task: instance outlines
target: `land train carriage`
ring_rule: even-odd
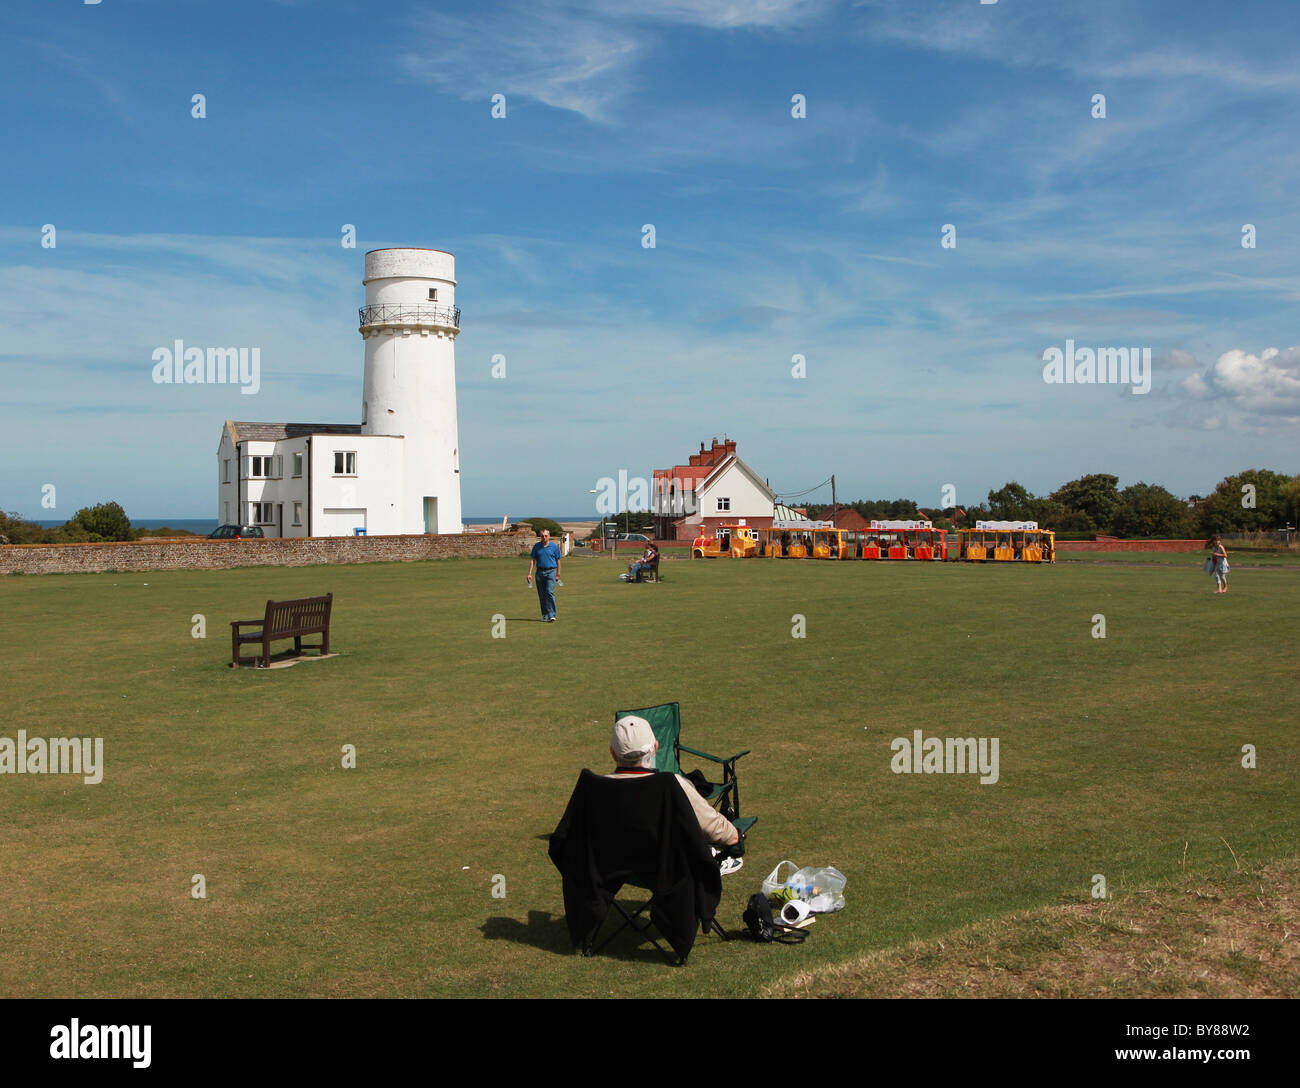
[[[1036,521],[978,521],[975,528],[958,530],[957,558],[962,561],[979,562],[1055,562],[1054,531],[1039,528]]]
[[[758,546],[756,554],[764,557],[787,558],[830,558],[832,550],[836,552],[836,558],[840,558],[845,544],[844,531],[835,529],[829,522],[807,521],[776,522],[770,527],[757,529]],[[842,534],[834,539],[831,534]]]
[[[873,520],[862,534],[863,540],[860,551],[861,558],[889,560],[912,560],[941,561],[947,558],[947,548],[944,531],[933,527],[931,522],[923,520]]]
[[[873,521],[867,530],[838,529],[826,522],[801,522],[758,529],[758,554],[767,557],[844,560],[855,559],[941,560],[948,558],[944,532],[927,521],[910,520],[906,521]]]
[[[758,554],[758,530],[745,524],[721,525],[712,532],[707,532],[695,538],[692,543],[691,558],[723,557],[727,556],[741,558],[750,557]]]

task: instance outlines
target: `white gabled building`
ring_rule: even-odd
[[[405,248],[375,250],[365,255],[366,305],[360,309],[360,332],[366,343],[361,424],[310,424],[225,421],[218,452],[218,515],[221,524],[259,525],[268,537],[457,533],[462,532],[454,348],[461,313],[455,306],[454,256],[443,251]]]
[[[721,444],[715,438],[707,450],[702,442],[699,453],[690,455],[689,464],[654,471],[653,511],[655,515],[655,536],[661,539],[690,540],[704,532],[722,525],[741,522],[756,527],[770,527],[774,514],[775,494],[761,477],[737,455],[735,440],[725,440]]]

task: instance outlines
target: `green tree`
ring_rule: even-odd
[[[1194,531],[1194,520],[1186,502],[1173,495],[1163,487],[1139,482],[1120,491],[1120,500],[1113,516],[1112,529],[1116,535],[1131,538],[1182,539],[1190,537]]]
[[[1295,475],[1281,489],[1282,512],[1288,524],[1292,526],[1300,526],[1300,475]]]
[[[1119,503],[1118,477],[1110,474],[1091,474],[1069,482],[1051,494],[1050,498],[1064,507],[1068,521],[1078,521],[1082,519],[1070,519],[1069,515],[1073,512],[1084,514],[1091,524],[1080,524],[1077,529],[1072,525],[1068,529],[1064,523],[1057,528],[1069,531],[1087,531],[1094,528],[1103,531],[1110,530],[1113,515]]]
[[[543,529],[549,530],[553,538],[563,538],[563,527],[554,520],[543,517],[529,517],[521,520],[520,524],[529,525],[539,536]]]
[[[40,542],[44,531],[37,523],[23,519],[17,512],[6,513],[0,510],[0,535],[6,538],[10,544],[27,544]]]
[[[1265,469],[1253,469],[1225,478],[1198,509],[1200,533],[1208,537],[1216,533],[1260,531],[1282,527],[1287,518],[1292,477]]]
[[[1030,492],[1017,482],[1007,482],[1000,490],[988,492],[987,502],[992,520],[1029,520],[1035,517],[1037,500]]]
[[[83,508],[77,511],[66,527],[79,526],[88,534],[91,540],[104,541],[123,541],[133,539],[130,522],[122,507],[117,502],[100,503],[92,508]]]

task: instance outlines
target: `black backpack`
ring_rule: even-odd
[[[774,920],[769,901],[765,894],[757,893],[750,897],[747,907],[743,914],[743,920],[753,941],[760,943],[785,943],[790,944],[801,943],[809,936],[805,930],[795,928]]]

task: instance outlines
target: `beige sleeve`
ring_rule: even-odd
[[[739,836],[734,826],[719,812],[712,808],[690,781],[681,775],[676,775],[677,780],[687,795],[702,830],[709,841],[716,846],[729,846],[737,842]]]

